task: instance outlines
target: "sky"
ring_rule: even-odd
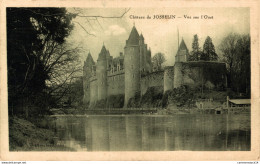
[[[111,56],[115,57],[119,55],[120,52],[124,52],[124,46],[134,24],[140,35],[142,33],[145,39],[145,43],[151,48],[152,56],[156,53],[160,52],[165,54],[166,60],[165,65],[173,65],[178,46],[178,30],[179,32],[179,43],[183,38],[190,52],[191,51],[193,36],[197,33],[201,49],[207,36],[211,37],[216,49],[217,53],[219,53],[218,46],[223,38],[230,33],[246,34],[250,34],[250,17],[249,8],[132,8],[121,18],[97,18],[97,20],[92,17],[77,17],[73,20],[74,24],[74,28],[67,40],[71,45],[82,47],[81,58],[82,64],[90,51],[94,60],[96,61],[103,44],[110,52]],[[79,9],[69,8],[68,12],[76,12],[80,15],[89,16],[97,16],[116,17],[120,16],[125,12],[126,8],[81,8]],[[154,15],[175,15],[175,19],[153,19]],[[195,16],[204,16],[213,17],[213,19],[186,19],[183,15],[191,16],[191,18]],[[146,19],[130,19],[131,14],[133,16],[145,17]],[[147,20],[147,14],[152,18]]]

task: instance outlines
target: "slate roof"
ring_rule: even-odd
[[[140,35],[140,39],[144,40],[144,38],[142,34]]]
[[[107,51],[104,45],[103,46],[100,53],[99,54],[98,60],[102,60],[106,59]]]
[[[91,54],[90,53],[89,51],[87,58],[86,59],[86,63],[94,65],[92,64],[96,64],[95,63],[94,61]]]
[[[139,35],[135,27],[134,25],[127,41],[127,45],[138,45],[139,43]]]
[[[178,51],[183,50],[188,50],[188,49],[183,39],[182,39],[181,43],[179,47]]]

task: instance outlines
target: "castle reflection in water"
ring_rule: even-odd
[[[170,117],[160,116],[91,116],[71,117],[67,116],[63,117],[58,117],[55,121],[54,127],[58,138],[58,144],[71,148],[76,151],[171,151],[176,150],[219,151],[235,150],[239,151],[250,150],[250,114],[244,115],[232,115],[232,117],[228,115],[178,115]]]

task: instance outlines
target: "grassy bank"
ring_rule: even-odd
[[[62,146],[60,146],[56,145],[55,133],[51,129],[40,127],[40,122],[36,123],[33,123],[24,119],[16,117],[9,117],[9,150],[12,151],[54,151],[52,150],[59,151],[68,151],[68,150],[72,151],[72,149]],[[45,127],[44,123],[41,125]]]

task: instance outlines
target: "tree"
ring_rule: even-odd
[[[162,70],[162,62],[163,64],[166,60],[165,57],[163,53],[158,52],[158,53],[155,54],[152,58],[153,67],[157,69],[158,70]]]
[[[194,35],[192,46],[192,49],[191,54],[189,58],[190,61],[196,61],[200,60],[200,57],[202,53],[201,48],[199,46],[199,41],[197,33],[196,35]]]
[[[203,48],[203,53],[201,57],[201,60],[210,61],[216,61],[218,58],[218,56],[215,51],[215,47],[212,41],[212,40],[208,35],[204,43]]]
[[[46,91],[48,89],[46,81],[51,79],[54,73],[55,66],[61,65],[73,59],[71,50],[64,51],[61,45],[65,44],[65,39],[70,33],[73,27],[71,20],[75,16],[66,12],[66,8],[7,8],[7,48],[8,70],[8,91],[9,105],[18,107],[22,106],[27,118],[29,113],[28,105],[37,105],[41,111],[44,108],[41,103],[46,102],[41,100],[49,98]]]
[[[233,91],[246,93],[249,97],[250,93],[250,56],[251,52],[250,47],[250,36],[248,35],[241,35],[232,33],[228,35],[222,40],[222,41],[219,47],[219,48],[223,55],[224,61],[225,61],[227,65],[228,85]]]
[[[236,49],[236,45],[239,38],[239,35],[237,34],[232,33],[232,34],[227,35],[222,41],[219,47],[219,48],[223,55],[225,63],[227,64],[228,78],[227,76],[228,82],[228,87],[231,87],[231,82],[233,70],[233,64],[235,60],[235,56],[237,51]]]

